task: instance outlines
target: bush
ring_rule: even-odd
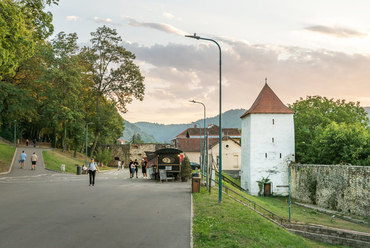
[[[181,178],[190,178],[192,171],[192,170],[189,158],[185,155],[185,156],[181,164],[181,168],[180,175]]]

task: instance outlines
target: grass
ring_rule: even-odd
[[[223,195],[223,204],[218,204],[218,191],[214,190],[210,196],[202,186],[201,192],[197,194],[193,194],[194,204],[193,232],[194,238],[194,248],[213,247],[225,247],[229,248],[246,247],[303,247],[344,247],[342,246],[332,246],[307,240],[299,236],[293,234],[274,224],[242,205],[233,200],[225,195]]]
[[[77,163],[80,167],[81,166],[85,163],[85,156],[79,153],[78,152],[76,158],[73,157],[73,152],[71,151],[63,153],[61,149],[52,149],[54,150],[49,150],[43,151],[43,158],[45,166],[45,168],[52,170],[59,171],[61,171],[61,165],[65,163],[65,172],[74,174],[78,172],[77,171],[76,165]],[[105,167],[99,167],[100,171],[109,170],[113,168]]]
[[[12,160],[15,152],[15,148],[1,141],[0,142],[0,172],[7,172],[9,169],[11,165]]]
[[[363,225],[358,224],[350,222],[337,218],[336,217],[332,223],[331,216],[323,213],[317,212],[313,210],[293,204],[291,204],[291,215],[292,223],[310,224],[317,225],[321,225],[334,228],[344,229],[362,232],[370,233],[370,228]],[[250,200],[258,204],[272,212],[277,215],[286,219],[289,219],[289,208],[288,197],[263,197],[253,196],[237,190],[236,191]],[[235,195],[231,192],[228,192],[234,197],[238,199],[243,201],[242,198]],[[232,186],[226,183],[222,183],[227,187],[232,188]]]

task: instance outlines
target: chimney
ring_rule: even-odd
[[[198,125],[194,124],[194,128],[197,128],[197,126]]]

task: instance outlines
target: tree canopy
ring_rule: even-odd
[[[366,111],[361,107],[359,102],[356,103],[343,100],[334,100],[319,96],[307,96],[307,98],[298,100],[289,107],[295,112],[294,120],[295,130],[296,156],[296,160],[302,163],[331,164],[348,163],[362,165],[368,160],[370,143],[364,141],[369,137],[369,121]]]

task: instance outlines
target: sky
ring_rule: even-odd
[[[142,74],[145,78],[145,95],[143,101],[135,100],[128,106],[128,113],[122,113],[123,118],[131,122],[145,121],[166,124],[190,123],[204,116],[203,105],[188,102],[192,100],[202,102],[206,107],[206,117],[215,117],[219,112],[219,50],[216,44],[210,41],[191,39],[184,36],[194,34],[217,41],[221,48],[222,66],[222,112],[232,109],[249,109],[265,84],[265,78],[270,87],[285,104],[291,104],[300,99],[317,95],[329,98],[358,102],[365,107],[370,105],[370,16],[367,12],[370,8],[370,1],[324,0],[317,1],[265,0],[254,1],[246,0],[189,0],[185,1],[171,0],[106,0],[102,1],[90,0],[60,0],[59,5],[48,8],[53,14],[55,32],[77,33],[80,46],[89,46],[91,37],[90,33],[104,25],[114,28],[122,38],[122,46],[136,55],[135,63],[139,66]]]

